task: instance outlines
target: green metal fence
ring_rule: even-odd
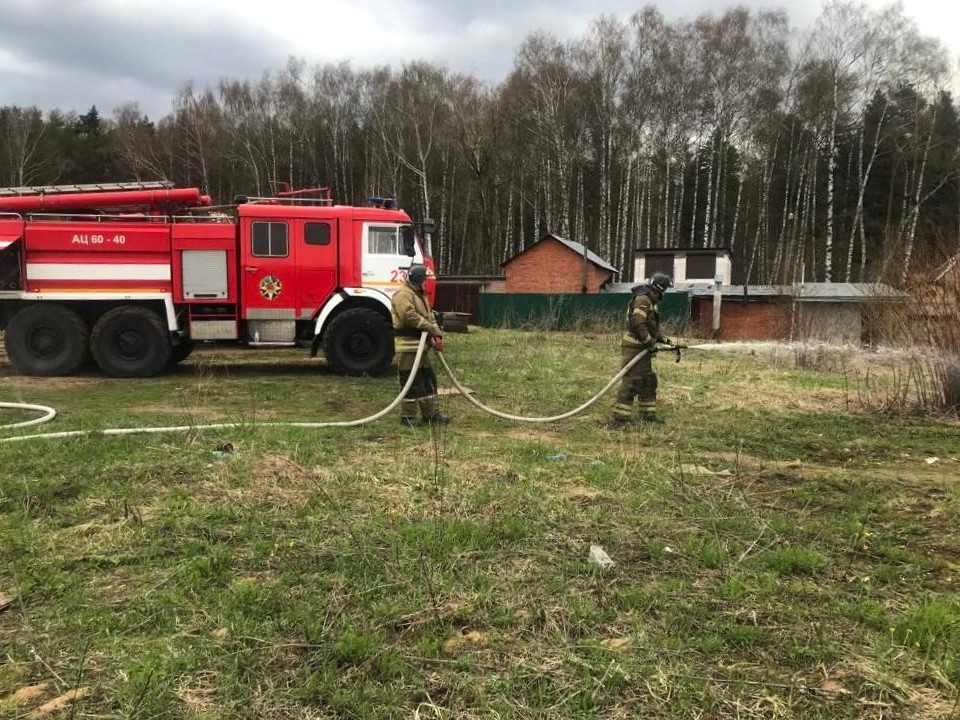
[[[624,325],[625,311],[630,298],[630,293],[573,294],[516,294],[480,293],[478,308],[478,321],[481,326],[496,327],[560,330],[575,329],[589,326],[618,327]],[[690,316],[690,295],[686,292],[668,292],[660,302],[661,323],[672,333],[681,333]]]

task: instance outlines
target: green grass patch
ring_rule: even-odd
[[[488,417],[456,397],[442,399],[454,423],[445,429],[402,429],[393,416],[359,429],[310,430],[265,426],[263,421],[353,418],[372,413],[395,397],[396,378],[340,378],[294,352],[200,352],[172,375],[128,383],[90,375],[53,382],[3,375],[3,398],[58,406],[56,430],[231,421],[242,424],[233,430],[0,445],[0,594],[14,600],[0,615],[0,716],[21,717],[73,687],[89,689],[63,716],[122,718],[777,718],[950,717],[960,679],[960,609],[955,598],[960,566],[958,426],[934,421],[880,418],[856,411],[841,376],[814,370],[785,370],[760,358],[692,353],[680,364],[658,360],[664,428],[609,430],[610,396],[577,418],[553,425],[517,425]],[[617,334],[545,333],[480,330],[450,338],[446,354],[465,384],[496,408],[522,414],[554,414],[582,403],[618,369]],[[587,561],[590,544],[601,544],[617,564],[603,571]],[[13,700],[18,689],[46,683],[36,700]]]

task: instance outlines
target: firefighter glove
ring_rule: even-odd
[[[443,340],[442,336],[432,336],[430,340],[433,347],[437,352],[443,352]]]

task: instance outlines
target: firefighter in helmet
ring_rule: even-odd
[[[637,398],[642,422],[660,424],[664,422],[656,415],[656,393],[658,381],[652,367],[652,351],[658,343],[669,344],[669,340],[660,333],[658,305],[667,289],[673,285],[672,279],[664,273],[656,272],[650,279],[648,284],[642,284],[633,288],[633,295],[627,310],[627,329],[622,338],[622,368],[644,350],[648,351],[647,355],[637,362],[623,378],[613,410],[613,426],[622,427],[633,421],[633,402]]]
[[[413,264],[408,271],[407,279],[393,297],[391,303],[392,319],[397,357],[398,378],[401,389],[406,385],[413,367],[421,333],[425,330],[429,335],[428,341],[431,348],[437,351],[443,351],[443,341],[441,331],[436,322],[423,287],[427,274],[427,268],[421,264]],[[416,427],[423,423],[447,425],[449,418],[439,412],[436,375],[431,365],[428,346],[423,354],[419,368],[409,391],[401,404],[401,426]],[[418,408],[422,423],[418,418]]]

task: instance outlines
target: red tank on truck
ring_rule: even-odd
[[[389,303],[413,262],[428,266],[427,290],[432,302],[436,282],[427,242],[432,221],[415,222],[390,199],[372,198],[368,207],[334,205],[327,189],[294,190],[284,187],[272,197],[240,197],[231,205],[215,206],[199,189],[140,182],[0,189],[0,322],[8,357],[20,374],[63,377],[82,369],[92,359],[103,372],[114,377],[150,377],[185,359],[198,343],[309,348],[312,357],[321,352],[339,374],[381,374],[394,356]]]

